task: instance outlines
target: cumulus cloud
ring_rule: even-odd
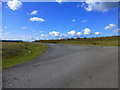
[[[71,30],[73,31],[68,32],[68,35],[75,36],[76,35],[76,31],[75,30]]]
[[[85,28],[83,31],[84,31],[84,35],[88,35],[91,34],[91,30],[89,28]]]
[[[57,37],[62,39],[67,37],[67,35],[56,31],[53,31],[48,34],[54,37]]]
[[[33,17],[29,19],[30,21],[34,22],[35,21],[40,22],[44,22],[45,20],[45,19],[37,17]]]
[[[116,27],[116,25],[115,24],[111,24],[107,25],[104,29],[107,30],[114,28],[112,27]]]
[[[60,33],[59,38],[61,38],[62,39],[67,37],[67,35],[65,34]]]
[[[43,37],[47,37],[49,35],[42,34],[39,36]]]
[[[27,27],[21,27],[21,29],[27,29]]]
[[[98,32],[93,33],[96,35],[100,35],[104,33]]]
[[[82,35],[82,33],[81,32],[77,32],[74,30],[71,31],[66,34],[76,37],[78,37]]]
[[[118,6],[118,3],[116,2],[96,2],[96,0],[86,0],[82,3],[82,7],[87,11],[93,11],[93,10],[102,12],[106,12],[110,9],[114,8]],[[105,0],[100,0],[103,1]]]
[[[48,34],[55,37],[59,37],[60,33],[61,32],[53,31]]]
[[[39,12],[36,10],[33,11],[29,14],[34,15],[35,15]]]
[[[2,7],[2,2],[0,0],[0,7]]]
[[[115,33],[119,33],[120,32],[120,28],[116,29],[112,32]]]
[[[81,32],[77,32],[76,34],[77,36],[81,36],[83,34]]]
[[[57,3],[61,4],[62,2],[62,0],[56,0]]]
[[[22,6],[22,2],[21,2],[18,0],[11,0],[7,2],[8,7],[12,10],[17,10]]]

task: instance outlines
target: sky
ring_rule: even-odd
[[[24,40],[28,41],[37,40],[42,39],[40,40],[49,39],[58,39],[69,38],[86,37],[90,37],[109,36],[118,35],[118,31],[120,30],[118,27],[118,3],[108,2],[90,2],[87,0],[84,2],[62,2],[61,0],[54,2],[22,2],[18,0],[11,0],[7,2],[3,2],[1,7],[0,8],[2,8],[2,29],[0,29],[0,32],[2,32],[2,36],[1,39],[18,40]]]

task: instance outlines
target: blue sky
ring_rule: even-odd
[[[81,6],[84,4],[81,2],[65,2],[61,3],[53,2],[21,2],[15,6],[10,3],[4,2],[2,5],[2,21],[3,19],[2,25],[3,39],[20,39],[24,40],[41,39],[49,39],[64,38],[75,37],[73,38],[80,37],[85,37],[102,36],[117,35],[118,27],[118,7],[110,8],[112,7],[105,7],[96,9],[93,7],[85,6]],[[109,5],[106,3],[104,3],[104,5]],[[88,4],[89,5],[90,4],[86,3],[84,5]],[[111,5],[113,4],[115,3],[111,3]],[[12,0],[14,1],[16,0]]]

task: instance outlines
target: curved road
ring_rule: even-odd
[[[42,56],[40,56],[35,59],[25,63],[17,65],[11,68],[3,70],[3,88],[117,88],[118,86],[118,49],[117,47],[113,47],[93,46],[77,46],[57,44],[45,44],[49,46],[49,50],[45,52]]]

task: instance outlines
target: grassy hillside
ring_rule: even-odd
[[[54,40],[38,40],[34,42],[48,43],[60,44],[64,44],[79,45],[85,45],[94,46],[92,45],[101,46],[120,46],[120,45],[118,41],[119,39],[120,41],[120,36],[113,36],[109,37],[104,37],[90,38],[82,38],[72,39],[74,38],[68,39]]]
[[[46,51],[47,47],[48,46],[37,44],[25,42],[2,42],[2,65],[3,63],[2,68],[5,68],[13,66],[17,64],[19,64],[30,60],[36,57]]]

